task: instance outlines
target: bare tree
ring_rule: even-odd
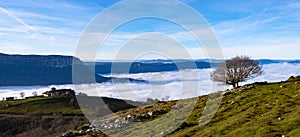
[[[221,63],[217,69],[211,73],[211,79],[216,82],[222,82],[223,84],[232,85],[234,89],[235,88],[239,86],[239,82],[242,82],[252,78],[254,78],[262,74],[262,68],[257,61],[255,61],[246,56],[238,56],[236,57],[235,57],[225,61],[226,62]]]
[[[24,92],[20,92],[20,97],[23,98],[24,98],[25,94]]]

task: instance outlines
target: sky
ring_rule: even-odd
[[[207,1],[193,0],[180,0],[182,1],[168,0],[164,1],[152,0],[153,4],[174,6],[179,2],[191,8],[203,17],[201,18],[194,18],[188,10],[180,9],[176,10],[160,9],[149,5],[149,1],[142,1],[138,3],[133,0],[120,1],[114,0],[46,0],[33,0],[29,1],[11,0],[0,0],[0,52],[10,54],[34,54],[47,55],[51,54],[76,56],[84,60],[113,60],[119,57],[126,59],[132,58],[137,59],[169,58],[173,59],[186,58],[190,57],[195,59],[204,58],[211,58],[202,44],[198,42],[192,34],[195,30],[188,30],[182,26],[171,21],[153,17],[138,18],[124,23],[113,29],[103,43],[97,43],[99,48],[93,51],[98,55],[87,58],[78,55],[78,46],[83,35],[93,20],[97,20],[102,27],[110,28],[117,21],[125,16],[136,13],[147,12],[154,13],[158,12],[165,13],[179,20],[185,20],[190,23],[189,25],[199,25],[191,23],[204,19],[214,34],[215,39],[219,44],[224,58],[229,58],[238,55],[247,55],[257,59],[265,58],[274,59],[300,59],[300,2],[296,0],[287,0],[283,1],[275,0],[271,1],[251,0],[238,1],[234,0]],[[96,18],[100,15],[112,9],[122,2],[127,3],[125,8],[120,8],[111,12],[106,18]],[[214,36],[210,35],[206,36],[206,30],[197,30],[202,32],[203,39],[214,38]],[[151,52],[149,47],[155,47],[161,52]],[[95,35],[95,41],[105,35]],[[137,54],[136,50],[145,52],[145,54]],[[94,28],[97,32],[102,31],[101,28]],[[122,57],[118,55],[122,53]],[[188,54],[188,57],[183,54]]]

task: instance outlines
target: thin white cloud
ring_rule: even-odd
[[[296,47],[294,43],[299,43],[299,27],[300,16],[299,3],[281,2],[277,2],[273,4],[269,2],[252,2],[244,3],[238,2],[233,5],[225,2],[218,4],[207,5],[207,12],[219,14],[218,17],[224,16],[225,19],[221,18],[211,18],[207,16],[208,20],[213,21],[212,25],[226,52],[226,57],[239,53],[233,49],[235,49],[244,54],[250,54],[255,57],[261,57],[263,51],[267,52],[266,46],[273,49],[281,50],[286,49],[282,52],[278,52],[277,57],[283,58],[286,56],[295,58],[299,58],[299,55],[294,54],[284,55],[290,51],[299,51],[300,49]],[[59,1],[23,1],[13,2],[1,1],[0,4],[4,6],[0,11],[4,11],[6,17],[0,16],[0,34],[5,35],[6,40],[20,40],[28,45],[32,44],[36,46],[53,44],[50,48],[62,46],[70,48],[62,53],[73,54],[69,51],[74,51],[82,31],[84,31],[84,27],[92,17],[105,8],[97,1],[90,1],[81,5],[75,2]],[[183,44],[194,57],[204,57],[204,53],[191,35],[183,30],[170,26],[158,24],[157,28],[149,26],[141,27],[141,29],[133,27],[113,34],[107,39],[106,44],[109,48],[105,50],[107,57],[111,54],[116,52],[117,49],[133,38],[145,32],[158,32],[163,33],[173,38]],[[126,13],[121,10],[116,12],[121,14],[107,16],[111,22],[116,21],[128,12],[136,12],[128,10]],[[209,40],[212,36],[206,35],[205,30],[198,30],[205,40]],[[188,15],[178,9],[178,15],[185,17],[193,22],[194,18],[188,18]],[[193,0],[182,0],[191,4],[197,1]],[[58,53],[62,51],[58,48],[50,49]],[[171,12],[166,9],[159,9],[160,12]],[[36,53],[45,54],[44,50],[35,51]],[[136,6],[133,2],[127,6],[132,7]],[[171,4],[164,0],[161,4]],[[170,43],[166,42],[160,45],[166,45]],[[253,52],[253,49],[259,50],[259,52]],[[29,35],[20,34],[24,32]],[[271,55],[269,52],[264,55]],[[20,39],[20,37],[25,37],[24,39]],[[25,51],[29,53],[34,51]],[[137,32],[134,30],[142,30]],[[177,53],[176,49],[172,49]],[[147,42],[142,43],[147,45]],[[276,57],[274,55],[269,57]],[[204,1],[202,4],[206,4]]]
[[[95,0],[91,0],[91,3],[96,6],[102,10],[106,9],[106,7],[100,3],[98,2],[100,1]]]
[[[12,14],[19,17],[26,18],[34,18],[36,21],[37,19],[44,20],[59,21],[67,21],[67,19],[61,17],[57,17],[45,15],[38,13],[36,13],[25,11],[9,10],[11,14]]]
[[[24,44],[16,42],[12,42],[6,43],[1,42],[0,45],[0,50],[2,54],[2,52],[9,53],[11,52],[9,51],[15,51],[10,54],[21,53],[24,51],[26,51],[32,49],[28,46],[25,46]]]
[[[74,37],[78,38],[80,35],[80,31],[71,29],[71,28],[62,27],[60,28],[53,27],[43,26],[34,26],[38,32],[39,32],[43,34],[51,34],[51,35],[59,37],[59,36],[64,35],[70,37]]]
[[[268,10],[268,7],[266,7],[263,11],[258,17],[255,22],[256,25],[264,15]]]
[[[289,8],[298,9],[300,8],[300,2],[295,2],[288,4],[288,6]]]
[[[12,0],[8,1],[1,1],[0,4],[3,5],[14,7],[30,8],[32,7],[44,9],[51,9],[63,11],[64,10],[86,10],[89,9],[83,6],[69,3],[70,2],[63,1],[49,0],[46,2],[43,0],[39,0],[23,1],[15,0]]]
[[[23,25],[18,25],[12,28],[5,28],[7,27],[3,28],[0,28],[0,31],[4,33],[10,32],[8,33],[14,32],[18,32],[27,33],[27,34],[29,33],[25,30],[24,29]]]
[[[222,49],[224,54],[227,58],[230,57],[232,57],[238,55],[246,55],[251,56],[257,58],[279,59],[298,59],[299,57],[299,45],[295,44],[287,44],[286,42],[282,42],[282,44],[276,45],[261,45],[239,46],[225,47]]]
[[[25,27],[25,31],[28,35],[29,34],[35,33],[35,29],[31,26],[26,23],[20,18],[19,18],[9,11],[1,7],[0,6],[0,10],[8,16],[12,18],[19,23]]]

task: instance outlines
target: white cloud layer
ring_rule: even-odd
[[[151,73],[129,74],[119,74],[113,76],[120,77],[129,77],[133,78],[149,80],[151,84],[132,83],[128,84],[124,84],[118,83],[119,84],[105,83],[93,84],[71,85],[63,85],[55,86],[53,87],[60,88],[71,88],[76,90],[76,92],[81,92],[86,93],[91,96],[103,96],[120,98],[143,101],[147,98],[156,98],[161,99],[167,96],[170,96],[170,99],[175,99],[192,97],[207,94],[215,91],[222,90],[230,87],[222,86],[218,87],[216,83],[211,82],[210,77],[210,73],[213,69],[200,69],[198,70],[184,70],[180,72],[155,72]],[[251,83],[261,81],[275,82],[279,81],[283,81],[287,79],[291,76],[295,76],[300,75],[300,64],[290,64],[284,63],[282,64],[274,64],[264,65],[263,68],[264,72],[261,76],[242,83],[243,84]],[[36,91],[39,94],[48,90],[53,86],[31,86],[29,87],[0,87],[0,97],[20,97],[19,92],[25,92],[25,96],[31,96],[32,92]]]

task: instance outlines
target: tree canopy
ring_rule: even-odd
[[[239,82],[242,82],[252,78],[254,78],[262,74],[262,68],[259,64],[259,62],[252,60],[250,57],[246,56],[237,56],[228,60],[225,60],[225,62],[221,63],[218,68],[211,73],[211,79],[216,82],[221,82],[224,84],[231,85],[235,88],[239,86]]]

